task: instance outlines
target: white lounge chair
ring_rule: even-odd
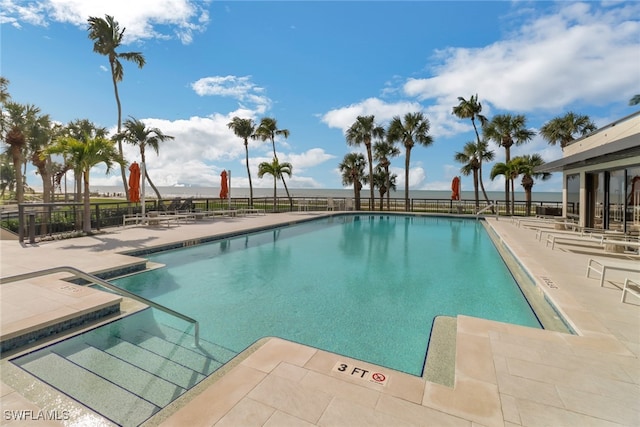
[[[600,275],[600,288],[604,285],[605,276],[608,271],[619,271],[633,273],[637,273],[640,278],[640,266],[637,262],[629,260],[628,262],[602,261],[590,258],[587,264],[587,268],[586,277],[589,278],[592,271]]]
[[[640,298],[640,281],[634,281],[628,278],[626,278],[624,283],[621,300],[624,304],[626,295],[628,293],[637,297]],[[633,288],[629,286],[633,286],[635,288]]]

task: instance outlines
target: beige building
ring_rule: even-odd
[[[563,149],[563,158],[548,163],[536,169],[537,172],[563,172],[563,211],[565,216],[577,218],[580,225],[588,227],[629,231],[640,231],[640,111],[630,115],[601,128],[586,136],[571,142]]]

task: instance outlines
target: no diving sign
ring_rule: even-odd
[[[353,377],[384,386],[386,386],[388,379],[388,375],[379,371],[375,371],[370,369],[359,367],[353,364],[348,364],[339,362],[334,366],[333,371],[351,376]]]

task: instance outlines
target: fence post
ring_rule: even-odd
[[[100,231],[100,213],[99,204],[96,204],[96,227],[97,231]]]
[[[25,232],[26,227],[25,226],[24,207],[21,203],[18,206],[18,229],[19,241],[20,243],[24,242]]]
[[[35,241],[35,220],[36,216],[34,211],[30,211],[28,215],[29,219],[29,243],[34,245]]]

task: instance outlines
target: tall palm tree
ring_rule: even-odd
[[[263,162],[259,164],[258,169],[258,177],[261,178],[266,174],[274,176],[273,209],[275,213],[276,209],[277,180],[282,178],[282,175],[285,174],[291,176],[292,172],[292,165],[287,162],[280,163],[277,158],[274,157],[271,163],[267,162]],[[287,189],[287,195],[289,194]]]
[[[152,127],[148,127],[140,120],[131,117],[124,121],[124,131],[115,136],[117,141],[123,141],[132,145],[138,146],[144,171],[144,176],[151,186],[156,194],[158,201],[162,198],[158,190],[152,181],[149,175],[146,166],[146,156],[145,152],[147,146],[153,149],[157,155],[159,152],[159,143],[169,140],[173,140],[174,137],[163,133],[159,128]],[[142,184],[144,186],[144,179]]]
[[[54,125],[51,121],[49,115],[37,115],[30,124],[28,143],[29,159],[36,169],[42,180],[43,196],[43,202],[47,203],[51,202],[54,190],[52,175],[52,161],[51,157],[44,154],[47,146],[51,144],[57,132],[59,132],[59,126]]]
[[[275,137],[280,135],[285,137],[285,139],[289,137],[290,133],[289,129],[279,129],[277,123],[276,119],[267,117],[262,118],[255,132],[252,136],[253,139],[259,139],[263,141],[270,140],[272,144],[274,159],[278,160],[275,148]],[[293,201],[290,195],[284,178],[284,174],[280,174],[280,178],[282,181],[286,191],[290,206],[290,209],[293,210]]]
[[[388,171],[385,170],[382,165],[378,164],[374,170],[373,181],[373,187],[377,187],[379,191],[380,197],[380,211],[383,211],[384,198],[385,194],[389,194],[391,190],[396,190],[396,183],[397,175],[395,174],[389,175]],[[389,211],[389,204],[387,208]]]
[[[562,149],[577,137],[582,137],[597,129],[595,123],[586,115],[579,115],[572,112],[568,112],[563,116],[555,117],[543,125],[540,129],[541,136],[551,145],[555,145],[559,142]]]
[[[551,178],[551,173],[545,172],[535,172],[535,168],[544,164],[545,162],[539,154],[534,154],[532,155],[525,155],[516,157],[519,172],[522,176],[521,184],[525,191],[525,198],[527,215],[531,215],[532,188],[535,182],[533,178],[539,178],[544,181]]]
[[[482,110],[482,106],[478,99],[478,95],[477,94],[470,96],[469,100],[467,100],[463,97],[458,97],[459,104],[453,107],[452,114],[461,119],[470,119],[472,123],[476,137],[477,144],[480,146],[482,142],[479,135],[475,120],[477,118],[483,128],[488,123],[488,119],[483,115],[481,114]],[[478,157],[479,163],[478,174],[480,187],[486,202],[490,203],[483,183],[482,174],[482,163],[484,159],[480,156]],[[478,201],[476,196],[476,207],[478,207]]]
[[[117,82],[123,81],[124,71],[120,59],[134,62],[140,69],[147,63],[141,52],[116,52],[121,46],[126,28],[120,29],[119,23],[115,20],[113,16],[105,15],[105,18],[93,17],[88,17],[88,37],[94,42],[93,51],[99,54],[107,56],[110,64],[111,73],[118,113],[117,122],[117,133],[121,133],[122,111]],[[125,169],[125,165],[121,165],[121,174],[124,188],[128,200],[128,188]],[[123,155],[122,142],[118,140],[118,148],[121,158]]]
[[[373,138],[383,138],[385,131],[383,127],[375,124],[374,114],[369,116],[358,116],[356,120],[346,132],[346,141],[349,146],[359,146],[360,144],[364,144],[366,148],[369,168],[369,177],[368,182],[373,183],[373,169],[372,142]],[[370,185],[370,192],[369,209],[373,209],[375,195],[373,185]]]
[[[339,165],[339,169],[342,174],[342,181],[343,185],[353,185],[354,190],[355,210],[360,210],[361,206],[360,199],[360,194],[362,187],[362,183],[365,178],[364,173],[366,162],[364,155],[360,153],[349,153],[344,156],[343,160]]]
[[[398,115],[393,118],[389,125],[387,136],[388,141],[392,143],[401,142],[405,148],[405,209],[409,209],[409,178],[410,156],[413,147],[417,143],[426,147],[433,143],[433,138],[429,135],[430,127],[430,121],[420,112],[414,113],[406,113],[403,120]]]
[[[629,102],[629,106],[632,106],[640,104],[640,94],[636,94],[631,98]]]
[[[78,140],[70,137],[63,137],[56,140],[53,145],[49,146],[45,152],[46,155],[55,154],[61,154],[66,155],[74,166],[74,169],[81,172],[84,184],[84,199],[83,230],[86,234],[91,232],[90,187],[90,172],[91,168],[99,164],[104,163],[107,167],[108,174],[115,163],[122,165],[126,163],[117,150],[114,142],[103,137],[87,138],[83,141]]]
[[[515,158],[507,162],[499,162],[494,164],[490,174],[490,179],[493,180],[500,175],[504,176],[507,187],[511,192],[511,214],[514,214],[515,194],[514,181],[520,173],[519,159]],[[509,202],[507,199],[506,206],[506,213],[509,214]]]
[[[521,145],[531,140],[536,133],[526,128],[526,117],[522,115],[501,114],[503,115],[496,115],[483,129],[485,137],[505,149],[505,164],[509,163],[511,159],[510,150],[513,145]],[[509,180],[505,180],[505,201],[507,208],[507,214],[509,214]]]
[[[249,205],[253,207],[253,193],[251,175],[249,165],[248,140],[250,138],[254,135],[256,127],[252,119],[244,119],[236,116],[227,124],[228,128],[232,129],[235,135],[243,139],[245,150],[246,165],[250,188],[250,194]]]
[[[390,181],[391,177],[389,169],[391,163],[389,158],[400,155],[400,150],[395,146],[396,145],[384,140],[374,142],[373,152],[374,150],[373,158],[377,161],[379,166],[383,169],[385,178],[387,179],[385,186],[388,189],[392,189]],[[390,210],[390,191],[387,191],[387,210]],[[395,192],[396,187],[394,182],[393,188]]]

